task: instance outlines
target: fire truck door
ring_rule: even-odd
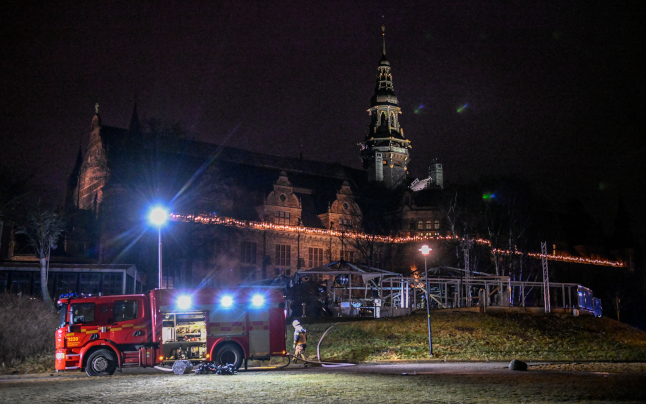
[[[113,307],[113,321],[110,331],[110,339],[117,344],[142,344],[148,341],[148,334],[147,319],[144,318],[144,303],[142,299],[136,298],[125,300],[115,300]]]
[[[248,314],[249,346],[250,356],[261,357],[270,355],[270,347],[269,343],[270,339],[269,332],[269,316],[267,310],[250,310]]]

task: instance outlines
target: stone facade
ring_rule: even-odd
[[[150,285],[156,285],[157,232],[145,222],[145,211],[152,202],[164,201],[178,218],[162,230],[165,284],[176,286],[233,286],[242,282],[291,275],[297,270],[316,267],[332,261],[343,260],[390,269],[406,269],[412,264],[401,259],[405,246],[395,246],[379,240],[376,236],[440,235],[441,231],[441,216],[436,205],[422,205],[409,196],[415,191],[408,188],[407,169],[410,143],[403,135],[398,116],[401,112],[393,89],[391,72],[384,45],[375,92],[371,100],[369,132],[363,142],[361,153],[365,171],[330,163],[279,157],[195,141],[140,126],[136,104],[128,130],[103,125],[97,111],[93,118],[87,149],[70,180],[69,209],[92,213],[95,221],[85,234],[93,234],[94,257],[101,263],[132,262],[149,274]],[[69,251],[83,251],[73,243],[84,242],[69,234]],[[217,223],[205,224],[203,217],[217,217]],[[356,234],[371,233],[373,238],[360,238]],[[423,192],[440,192],[439,187],[434,187]]]

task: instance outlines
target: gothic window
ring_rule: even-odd
[[[432,222],[429,220],[430,221],[426,221],[426,229],[432,229]]]
[[[311,268],[324,265],[323,264],[323,249],[321,248],[310,247],[309,250],[309,261],[308,259],[309,267]]]
[[[434,227],[435,229],[439,229],[440,228],[440,224],[439,220],[436,220],[434,223]]]
[[[280,211],[276,211],[275,214],[274,220],[274,224],[283,225],[289,225],[290,223],[290,213],[288,212]]]
[[[424,228],[423,225],[423,221],[418,221],[417,225],[417,229],[420,230],[422,230]]]
[[[276,247],[275,265],[287,266],[291,265],[291,246],[287,245],[281,245],[277,244]]]
[[[251,242],[243,241],[241,247],[241,262],[245,263],[256,264],[256,246],[257,248],[256,242]]]

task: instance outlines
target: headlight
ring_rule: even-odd
[[[65,353],[63,352],[57,352],[56,355],[56,359],[59,360],[64,360],[65,358]]]
[[[177,301],[177,306],[181,309],[188,309],[191,305],[191,297],[189,296],[180,296]]]
[[[261,294],[257,294],[252,297],[252,305],[256,307],[260,307],[264,305],[264,300],[265,302],[264,296],[260,295]]]

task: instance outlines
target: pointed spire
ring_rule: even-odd
[[[140,125],[137,109],[137,102],[135,98],[135,101],[133,111],[130,122],[129,128],[129,132],[131,135],[139,133]]]
[[[382,55],[385,56],[386,54],[385,34],[385,24],[386,23],[382,24],[382,38],[383,46]],[[385,16],[382,16],[382,20],[384,17]]]

